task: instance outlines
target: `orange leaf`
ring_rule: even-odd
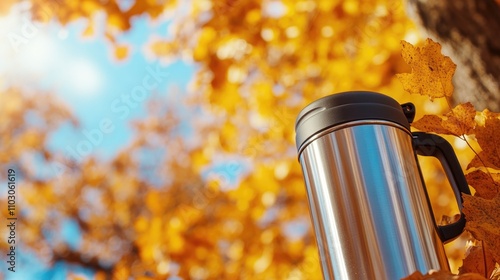
[[[463,265],[459,268],[459,274],[472,273],[477,273],[481,275],[491,275],[491,274],[495,267],[495,263],[492,258],[490,251],[483,252],[483,248],[480,246],[474,246],[469,249],[465,258],[463,261]],[[484,259],[486,255],[486,260]]]
[[[467,174],[466,177],[468,184],[473,187],[476,191],[475,196],[490,199],[494,198],[498,193],[500,189],[500,173],[492,173],[488,174],[480,170],[476,170]]]
[[[471,133],[475,126],[475,118],[476,112],[473,105],[469,102],[458,105],[450,112],[445,115],[446,119],[443,123],[443,127],[448,130],[453,134],[457,136]]]
[[[107,23],[112,29],[116,29],[119,31],[124,31],[129,29],[131,25],[127,18],[122,14],[117,12],[113,12],[115,13],[108,13]]]
[[[443,126],[443,121],[442,116],[434,115],[424,115],[422,118],[417,121],[413,122],[411,125],[416,128],[422,131],[429,132],[431,132],[441,134],[453,134]]]
[[[416,122],[412,123],[412,126],[422,131],[453,135],[458,136],[466,134],[471,134],[476,124],[474,119],[476,114],[473,104],[467,103],[458,105],[449,112],[443,116],[435,115],[426,115]]]
[[[493,117],[488,117],[485,121],[484,126],[477,126],[474,131],[476,136],[477,141],[482,149],[480,155],[483,162],[487,162],[498,169],[500,169],[500,119]]]
[[[476,239],[484,241],[484,246],[492,255],[495,262],[500,262],[500,227],[497,225],[500,225],[500,195],[498,195],[494,198],[490,200],[475,196],[463,194],[464,202],[463,211],[467,219],[466,230],[470,231]]]
[[[487,159],[489,156],[488,154],[482,151],[481,151],[474,157],[468,165],[467,168],[468,169],[476,167],[499,168],[498,167],[487,160]]]
[[[417,271],[412,274],[402,279],[403,280],[485,280],[487,279],[478,274],[474,273],[467,273],[459,276],[455,275],[448,271],[443,271],[431,272],[425,275],[424,275],[419,271]]]
[[[429,96],[431,98],[450,97],[454,90],[452,82],[452,78],[456,68],[456,66],[450,58],[441,54],[441,45],[428,38],[422,47],[415,47],[411,44],[405,41],[401,41],[402,49],[402,55],[405,62],[410,65],[412,69],[412,73],[396,74],[402,84],[404,89],[411,94],[417,94]]]

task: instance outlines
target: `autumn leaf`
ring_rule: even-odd
[[[464,204],[463,211],[467,219],[466,230],[470,231],[475,238],[484,242],[484,248],[492,254],[494,261],[499,262],[500,258],[500,195],[498,194],[492,199],[487,199],[476,196],[472,196],[463,194]]]
[[[425,132],[431,132],[441,134],[452,134],[449,130],[445,129],[443,123],[443,118],[442,116],[434,115],[424,115],[422,118],[412,123],[411,126]]]
[[[455,135],[461,135],[470,134],[475,126],[475,122],[474,120],[476,113],[473,105],[469,102],[458,105],[450,112],[445,115],[445,119],[443,123],[444,128],[451,132]]]
[[[458,105],[445,115],[426,115],[417,121],[413,122],[412,126],[422,131],[459,136],[471,133],[473,130],[476,124],[474,120],[476,113],[474,106],[468,102],[467,103]]]
[[[497,267],[496,267],[494,271],[492,273],[490,277],[491,280],[499,280],[500,278],[500,266],[499,266]]]
[[[114,57],[119,61],[126,59],[128,56],[130,51],[130,47],[127,45],[118,45],[114,47]]]
[[[495,262],[492,257],[490,251],[488,250],[484,253],[482,246],[473,246],[468,249],[467,254],[463,262],[463,264],[459,269],[459,273],[462,275],[468,273],[477,273],[486,277],[490,275],[495,268]]]
[[[489,162],[487,159],[490,155],[482,151],[478,153],[477,153],[467,166],[467,169],[476,168],[486,167],[489,168],[494,168],[494,169],[498,168],[497,166]]]
[[[475,135],[476,139],[482,150],[482,151],[479,155],[482,161],[488,164],[488,166],[495,167],[496,169],[500,169],[500,119],[495,117],[490,117],[485,120],[484,126],[477,126],[474,130]],[[476,166],[477,164],[472,165]]]
[[[500,173],[486,173],[482,170],[477,169],[473,171],[466,174],[466,179],[469,185],[473,187],[476,191],[474,196],[489,199],[493,198],[499,193],[500,189]]]
[[[460,275],[455,275],[448,271],[438,271],[430,272],[424,275],[419,271],[417,271],[412,274],[402,279],[403,280],[487,280],[484,277],[476,273],[468,273]]]
[[[85,37],[91,37],[95,35],[95,27],[93,22],[89,22],[86,27],[84,31],[82,32],[82,36]]]
[[[484,126],[487,119],[499,119],[500,117],[500,113],[498,113],[492,112],[487,109],[484,109],[484,110],[477,114],[476,117],[476,123],[479,125]]]
[[[121,14],[119,13],[111,13],[111,11],[108,15],[107,22],[109,28],[112,29],[122,31],[128,30],[131,27],[130,22],[128,22],[128,19]]]
[[[415,47],[411,44],[405,41],[401,41],[402,49],[402,55],[405,62],[411,66],[412,73],[396,74],[406,91],[412,94],[418,94],[428,96],[431,98],[450,97],[454,90],[452,82],[452,78],[455,72],[456,66],[450,58],[441,54],[441,45],[428,38],[422,47]]]

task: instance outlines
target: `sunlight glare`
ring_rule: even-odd
[[[66,76],[67,83],[75,93],[79,95],[92,96],[99,92],[103,82],[101,74],[98,67],[92,62],[83,58],[78,58],[70,63]]]

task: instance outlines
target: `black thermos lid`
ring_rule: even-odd
[[[299,152],[303,144],[312,136],[328,128],[352,121],[363,120],[384,120],[393,122],[401,125],[410,130],[410,126],[408,118],[399,103],[391,97],[378,93],[366,91],[351,91],[330,95],[319,99],[306,106],[298,115],[295,126],[296,136],[296,145]],[[411,107],[409,110],[414,110],[413,104],[409,103]]]

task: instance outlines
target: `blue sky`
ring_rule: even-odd
[[[1,82],[0,87],[16,86],[34,90],[43,89],[57,93],[71,109],[83,126],[77,132],[64,129],[52,139],[53,147],[74,146],[85,137],[83,130],[89,131],[98,128],[102,119],[110,119],[115,127],[112,133],[108,134],[99,145],[92,147],[97,151],[108,155],[113,153],[129,139],[130,135],[127,124],[128,120],[139,117],[144,114],[143,106],[147,100],[132,103],[138,107],[133,108],[123,101],[124,97],[131,94],[135,87],[141,85],[145,76],[152,72],[166,73],[166,77],[162,77],[157,81],[153,80],[154,88],[148,92],[148,97],[153,94],[165,94],[174,85],[181,89],[185,89],[193,74],[196,66],[179,60],[168,64],[147,57],[144,46],[152,36],[166,37],[168,33],[168,22],[158,20],[154,22],[145,17],[133,19],[133,28],[128,32],[118,37],[118,42],[131,45],[131,53],[125,61],[115,61],[111,44],[98,34],[93,37],[85,38],[81,35],[86,25],[86,20],[81,20],[64,27],[54,23],[46,25],[30,22],[25,14],[19,13],[0,20],[1,31],[8,40],[3,40],[0,49],[0,75],[6,78]],[[23,36],[28,41],[16,45],[16,36]],[[129,107],[126,112],[123,106]]]
[[[108,127],[114,127],[111,132],[103,134],[102,140],[93,145],[90,152],[98,154],[103,157],[108,157],[127,144],[132,135],[128,125],[128,121],[145,115],[144,106],[152,94],[168,94],[175,86],[181,90],[169,94],[181,94],[192,77],[195,70],[195,65],[182,61],[175,61],[169,64],[149,58],[143,47],[152,36],[165,37],[168,33],[168,21],[153,21],[145,17],[138,18],[133,21],[133,29],[117,38],[118,42],[131,45],[131,52],[125,61],[116,61],[113,57],[111,44],[98,35],[92,38],[81,38],[86,25],[85,19],[64,27],[54,23],[42,25],[30,21],[28,15],[14,10],[10,15],[0,18],[0,32],[3,37],[0,43],[0,89],[11,87],[20,87],[28,91],[36,92],[41,89],[56,93],[69,107],[81,124],[80,128],[76,130],[68,125],[62,127],[50,140],[50,146],[55,151],[66,153],[71,149],[77,149],[79,144],[88,139],[87,135],[100,128],[103,121]],[[90,272],[59,264],[49,270],[45,268],[35,259],[25,252],[19,251],[19,270],[15,275],[9,274],[7,279],[66,279],[67,270],[86,274]],[[79,234],[78,228],[69,220],[63,228],[61,234],[71,245],[77,243]],[[146,76],[150,76],[147,93],[144,100],[126,102],[123,98],[130,98],[134,90],[140,89]]]

